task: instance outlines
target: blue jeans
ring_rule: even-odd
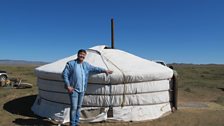
[[[79,122],[81,108],[84,96],[84,92],[80,92],[80,93],[76,91],[72,91],[74,92],[70,94],[70,100],[71,104],[70,113],[70,122],[71,126],[77,126]]]

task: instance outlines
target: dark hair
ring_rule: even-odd
[[[81,52],[82,52],[86,54],[86,50],[82,49],[81,48],[78,52],[79,55]]]

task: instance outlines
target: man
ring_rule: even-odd
[[[78,51],[77,59],[67,62],[66,66],[62,74],[65,84],[65,86],[69,94],[70,98],[71,105],[70,112],[70,122],[71,126],[77,126],[79,122],[80,112],[82,104],[83,99],[84,97],[84,93],[87,87],[88,79],[90,73],[101,73],[112,74],[112,71],[103,69],[104,68],[95,67],[84,61],[86,54],[87,54],[85,50],[82,49]]]

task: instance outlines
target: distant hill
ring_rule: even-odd
[[[37,61],[33,61],[19,60],[0,60],[0,65],[43,65],[49,63],[47,62]]]

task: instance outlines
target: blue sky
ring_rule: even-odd
[[[44,61],[51,62],[74,54],[78,49],[83,48],[85,49],[93,46],[105,44],[110,46],[110,20],[113,16],[115,23],[115,47],[144,58],[152,60],[163,60],[169,63],[189,63],[204,64],[211,63],[224,64],[224,0],[0,0],[0,59],[28,60],[37,61]]]

